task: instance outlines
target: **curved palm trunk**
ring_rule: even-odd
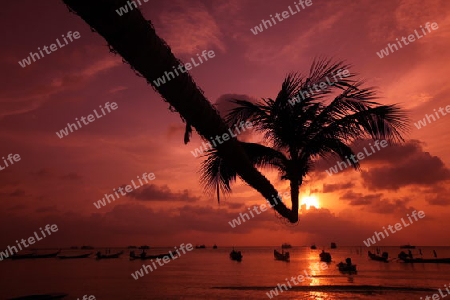
[[[298,201],[299,194],[299,190],[300,184],[299,186],[298,180],[291,180],[290,183],[291,200],[292,206],[292,211],[293,213],[297,212],[298,215],[299,205],[299,199]]]
[[[142,75],[167,102],[180,113],[187,123],[192,125],[200,135],[207,139],[227,132],[228,128],[219,115],[194,82],[189,74],[185,73],[158,87],[154,85],[153,80],[163,75],[165,71],[171,71],[173,66],[178,66],[180,63],[173,54],[168,46],[162,39],[158,37],[150,21],[145,20],[140,11],[135,9],[119,17],[115,10],[128,4],[126,0],[63,0],[63,2],[106,40],[112,49],[123,57],[137,73]],[[282,203],[275,204],[272,195],[278,195],[277,190],[271,184],[251,163],[236,139],[233,138],[217,147],[221,156],[228,161],[234,167],[241,178],[263,195],[274,207],[279,214],[294,223],[298,221],[298,210],[291,211]]]

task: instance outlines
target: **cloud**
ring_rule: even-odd
[[[378,144],[378,148],[374,146],[375,141],[368,139],[361,139],[353,142],[350,146],[352,150],[356,155],[360,152],[364,153],[364,159],[359,161],[362,168],[375,165],[384,164],[391,164],[392,161],[399,163],[403,162],[418,152],[421,152],[421,142],[416,140],[410,140],[403,144],[389,145],[384,148]],[[325,159],[320,159],[317,164],[316,171],[324,171],[342,161],[341,159],[330,155]],[[351,171],[355,169],[349,167],[339,172]],[[369,155],[365,154],[365,148]]]
[[[410,206],[408,208],[407,204],[411,200],[407,198],[402,198],[400,199],[395,199],[391,201],[385,199],[381,199],[378,201],[373,202],[369,207],[369,211],[374,213],[383,214],[393,214],[404,215],[405,211],[410,211],[414,210],[414,207]]]
[[[119,57],[110,56],[104,57],[104,53],[102,49],[98,55],[103,55],[103,57],[98,58],[96,54],[88,53],[92,57],[92,61],[75,65],[68,69],[62,76],[59,71],[50,70],[46,70],[46,77],[39,77],[42,69],[40,65],[33,66],[31,73],[25,73],[32,78],[28,81],[33,83],[22,88],[18,89],[13,85],[6,83],[0,94],[0,119],[6,116],[21,114],[37,110],[56,96],[79,89],[86,85],[95,77],[100,73],[102,73],[122,64]],[[83,53],[93,49],[84,48]],[[24,82],[29,77],[23,77]]]
[[[51,205],[53,206],[47,206],[38,208],[34,211],[37,213],[44,213],[52,212],[56,212],[60,211],[58,210],[56,205]]]
[[[447,206],[450,205],[450,197],[449,197],[446,195],[438,195],[430,199],[426,199],[427,203],[431,205],[443,206]]]
[[[72,172],[66,175],[60,176],[60,179],[65,180],[79,180],[83,178],[80,174],[79,176],[76,172]]]
[[[128,89],[128,87],[122,86],[117,86],[113,88],[108,91],[109,94],[115,94],[117,93]]]
[[[353,187],[354,187],[354,183],[350,182],[346,183],[340,184],[323,184],[322,194],[323,193],[329,193],[341,190],[349,189]]]
[[[42,168],[37,171],[33,171],[30,173],[34,176],[41,177],[39,178],[46,177],[51,177],[55,174],[54,170],[53,170],[49,168]]]
[[[362,171],[362,178],[366,186],[370,189],[386,189],[395,190],[408,185],[427,185],[442,182],[450,179],[450,171],[439,157],[431,155],[429,152],[424,152],[420,143],[416,141],[411,141],[404,145],[391,146],[380,152],[379,160],[383,160],[391,164],[382,167],[372,168],[368,171]]]
[[[346,16],[352,13],[352,8],[357,6],[350,4],[344,7],[336,3],[325,2],[320,4],[316,4],[282,23],[276,24],[277,30],[270,28],[257,36],[249,34],[240,36],[240,40],[247,44],[248,49],[244,54],[247,60],[252,62],[271,67],[280,66],[292,68],[292,63],[287,64],[285,58],[289,57],[291,61],[303,61],[318,54],[318,49],[323,49],[325,44],[329,44],[330,40],[336,38],[336,30],[337,24],[344,23]],[[261,15],[255,17],[252,24],[248,24],[248,28],[252,28],[261,22]],[[294,31],[286,29],[283,30],[283,26],[287,26],[295,28],[303,28],[299,31]],[[274,10],[280,9],[278,5],[275,5]],[[308,24],[314,24],[314,26],[308,26]],[[333,49],[334,53],[339,49]],[[283,35],[278,33],[283,31]],[[285,43],[286,39],[290,43]]]
[[[327,244],[330,242],[329,237],[334,237],[337,242],[342,241],[342,236],[346,233],[351,233],[351,237],[349,237],[353,244],[365,238],[368,228],[364,225],[354,223],[351,218],[337,216],[326,209],[316,209],[312,208],[300,216],[300,226],[291,228],[291,231],[297,233],[302,232],[310,234],[316,243],[321,244]]]
[[[383,194],[381,193],[371,194],[365,195],[361,193],[356,193],[352,191],[349,191],[339,198],[342,200],[347,201],[349,205],[356,206],[364,206],[364,210],[369,212],[387,215],[388,214],[403,215],[406,210],[414,210],[414,207],[408,207],[407,204],[411,200],[408,198],[403,198],[390,200],[388,199],[383,199]]]
[[[222,118],[225,118],[228,113],[235,108],[239,106],[231,101],[236,100],[241,100],[248,101],[255,104],[258,100],[257,99],[244,94],[223,94],[216,100],[215,105],[220,114]],[[251,128],[250,130],[242,131],[239,134],[238,139],[242,141],[249,142],[252,136],[254,136],[254,132]],[[233,132],[238,132],[234,128],[235,124],[231,124],[230,127]]]
[[[245,206],[244,205],[243,203],[230,202],[226,201],[222,201],[221,204],[221,205],[225,205],[226,206],[230,209],[241,209]]]
[[[380,147],[379,151],[374,145],[374,141],[370,140],[359,140],[350,145],[354,153],[363,152],[364,147],[372,154],[360,161],[361,169],[360,175],[364,186],[370,190],[385,189],[394,190],[411,185],[428,185],[446,181],[450,179],[450,171],[438,156],[434,156],[423,150],[423,143],[417,140],[410,140],[402,144],[393,144],[389,145],[385,148]],[[330,156],[326,159],[319,159],[316,164],[313,175],[319,177],[328,169],[336,164]],[[341,175],[347,172],[353,172],[357,174],[354,169],[349,167],[335,175]],[[374,147],[375,152],[370,149]]]
[[[11,170],[7,169],[6,170],[2,170],[0,173],[0,187],[15,186],[19,185],[20,183],[20,181],[13,177],[17,177],[19,175]]]
[[[37,171],[33,171],[30,173],[31,175],[39,178],[40,179],[49,178],[53,178],[55,177],[57,172],[53,169],[49,168],[42,168]],[[70,173],[63,175],[59,176],[58,178],[62,180],[79,180],[83,178],[84,177],[80,175],[75,172],[70,172]]]
[[[410,140],[402,144],[389,144],[384,149],[382,146],[378,146],[380,149],[374,146],[376,141],[369,139],[359,140],[354,142],[351,146],[355,153],[363,152],[365,157],[361,162],[361,164],[372,163],[390,163],[395,159],[396,163],[405,161],[416,153],[421,151],[421,142],[417,140]],[[364,147],[369,152],[370,156],[367,156],[364,152]]]
[[[255,103],[259,100],[257,99],[249,96],[245,94],[223,94],[216,100],[214,104],[218,110],[222,118],[226,118],[225,117],[230,111],[238,106],[238,105],[233,102],[233,100],[241,100],[248,101],[252,103]]]
[[[165,25],[158,30],[170,46],[174,53],[194,55],[204,50],[211,50],[212,47],[221,50],[223,53],[226,49],[225,45],[222,41],[222,34],[220,29],[214,18],[209,12],[207,7],[199,1],[192,0],[188,2],[178,1],[166,2],[166,7],[160,16],[159,23]]]
[[[182,139],[184,136],[186,125],[184,124],[172,124],[168,126],[167,133],[167,138],[171,138],[174,136],[180,139]]]
[[[133,191],[127,194],[128,196],[137,200],[144,201],[181,201],[196,202],[201,199],[190,195],[188,190],[186,189],[180,192],[172,192],[167,185],[158,186],[154,184],[148,184]]]
[[[23,189],[16,189],[16,190],[8,195],[8,196],[13,197],[20,197],[25,196],[26,193],[25,192]]]
[[[26,206],[23,204],[19,204],[15,205],[9,208],[6,209],[9,211],[23,210],[26,209]]]
[[[361,193],[356,193],[352,191],[349,191],[339,198],[342,200],[349,201],[349,205],[357,206],[364,205],[369,205],[376,201],[379,201],[383,195],[382,193],[372,194],[368,195],[364,195]]]
[[[433,186],[420,191],[416,191],[417,194],[417,192],[423,194],[423,197],[427,203],[431,205],[442,206],[446,206],[450,205],[450,191],[447,187],[440,185],[435,185]]]

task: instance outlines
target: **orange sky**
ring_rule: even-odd
[[[445,229],[449,224],[450,186],[449,115],[419,130],[413,124],[427,113],[450,104],[448,77],[449,71],[450,3],[444,0],[362,1],[313,1],[313,5],[255,36],[249,30],[271,15],[286,10],[294,1],[272,1],[268,3],[250,0],[204,1],[191,0],[151,1],[140,6],[144,16],[152,21],[159,35],[166,40],[177,57],[186,62],[204,50],[213,50],[216,57],[189,71],[211,102],[216,103],[237,95],[257,99],[276,96],[286,73],[293,71],[307,72],[314,57],[320,56],[346,60],[369,86],[377,86],[383,104],[399,103],[410,112],[411,130],[404,145],[386,148],[362,162],[362,172],[346,171],[329,177],[325,171],[336,162],[320,163],[301,188],[301,196],[313,194],[319,199],[321,208],[303,213],[297,226],[287,225],[269,210],[233,230],[228,223],[251,205],[266,202],[254,190],[239,182],[233,186],[233,193],[218,206],[216,200],[202,192],[198,172],[202,159],[193,157],[191,151],[202,144],[196,132],[190,144],[183,145],[184,127],[178,115],[169,111],[166,103],[118,57],[108,52],[105,41],[59,1],[18,0],[3,5],[0,21],[1,25],[0,156],[18,153],[22,159],[0,172],[0,197],[2,204],[0,215],[0,249],[13,244],[16,239],[26,238],[44,224],[57,224],[59,231],[35,246],[67,246],[84,244],[122,246],[130,244],[173,245],[185,242],[228,245],[277,245],[287,240],[294,245],[318,244],[363,245],[362,241],[384,226],[393,225],[413,210],[424,210],[426,217],[379,243],[384,246],[410,242],[421,245],[449,245]],[[146,172],[155,174],[156,178],[140,190],[140,197],[124,197],[100,209],[94,207],[93,202]],[[118,109],[60,140],[55,133],[82,116],[86,116],[108,101],[118,103]],[[23,68],[17,62],[44,45],[49,45],[68,31],[80,31],[81,38]],[[397,38],[411,34],[427,22],[436,22],[440,28],[382,59],[375,54]],[[288,192],[288,183],[279,181],[275,173],[264,172],[280,192]],[[262,138],[248,134],[242,138],[256,142]]]

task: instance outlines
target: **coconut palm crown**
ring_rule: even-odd
[[[351,67],[343,62],[332,62],[331,60],[319,59],[313,62],[308,76],[292,73],[287,75],[276,98],[263,99],[255,103],[244,100],[232,100],[236,105],[225,118],[229,126],[244,121],[251,121],[256,132],[263,134],[265,145],[239,141],[253,165],[258,168],[273,168],[278,170],[281,180],[289,180],[292,205],[292,213],[298,213],[299,201],[299,189],[308,173],[312,170],[315,162],[320,158],[328,159],[330,155],[345,160],[355,154],[350,146],[357,139],[383,139],[391,143],[403,142],[402,134],[408,129],[408,119],[405,112],[397,105],[382,105],[376,102],[375,87],[362,88],[364,82],[355,80],[356,74],[350,73],[346,76],[334,76],[341,70],[347,70]],[[231,193],[231,183],[235,181],[238,175],[225,158],[221,157],[215,148],[207,152],[207,158],[201,165],[201,181],[208,192],[216,192],[219,201],[219,190],[224,194]],[[330,82],[325,89],[317,88],[321,82]],[[352,162],[352,167],[359,170],[359,163]],[[303,97],[292,100],[299,96],[302,91]]]

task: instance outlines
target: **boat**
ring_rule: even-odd
[[[29,259],[33,258],[34,254],[35,255],[34,251],[33,253],[19,254],[15,254],[10,257],[12,260]]]
[[[407,245],[402,245],[401,244],[400,249],[414,249],[417,247],[409,244],[405,244]]]
[[[402,261],[406,263],[450,263],[450,258],[413,258],[411,254],[408,254],[403,251],[398,255],[398,258]]]
[[[71,246],[70,249],[74,249],[72,250],[77,249],[79,248],[76,246]]]
[[[291,245],[287,243],[283,243],[282,245],[282,249],[288,249],[292,248],[292,245]]]
[[[92,253],[93,252],[79,255],[60,255],[56,256],[57,258],[62,259],[77,259],[88,258]]]
[[[314,244],[312,245],[311,245],[310,249],[314,250],[317,249],[316,245]]]
[[[281,253],[276,250],[274,250],[274,258],[277,260],[289,262],[290,260],[290,256],[289,252],[281,252]]]
[[[57,256],[61,251],[62,250],[58,250],[57,252],[45,254],[35,254],[31,257],[34,258],[53,258]]]
[[[243,256],[241,252],[242,251],[235,251],[234,248],[233,249],[230,253],[230,259],[240,262],[241,262]]]
[[[337,247],[336,243],[332,242],[330,248],[332,249],[336,249]]]
[[[49,300],[62,299],[67,296],[68,296],[68,294],[62,293],[55,293],[51,294],[47,294],[31,295],[13,298],[9,298],[8,300]]]
[[[320,260],[320,261],[328,263],[330,263],[332,259],[331,254],[322,250],[323,251],[319,254]]]
[[[412,259],[408,258],[401,259],[403,262],[408,263],[450,263],[450,258],[432,258],[428,259],[420,258],[416,258]]]
[[[83,250],[91,250],[95,248],[92,246],[85,245],[80,248]]]
[[[100,250],[99,252],[96,253],[96,258],[99,259],[106,259],[119,258],[123,253],[123,251],[118,252],[113,254],[101,254]]]
[[[373,253],[370,251],[368,251],[368,255],[371,260],[377,261],[388,262],[388,254],[387,252],[383,252],[381,256]]]
[[[137,249],[137,247],[135,246],[128,246],[127,249]]]
[[[143,260],[150,259],[156,259],[158,258],[163,259],[161,258],[167,257],[171,258],[171,254],[169,253],[153,255],[147,255],[144,250],[140,255],[136,255],[134,251],[131,251],[130,254],[130,260],[134,260],[139,259]],[[172,255],[175,259],[176,255],[173,254]]]
[[[351,258],[346,258],[346,263],[342,262],[340,262],[337,266],[340,272],[345,273],[354,274],[352,273],[357,273],[356,267],[357,266],[351,263]]]
[[[216,244],[214,244],[213,247],[213,249],[217,249],[218,248]]]
[[[151,248],[147,245],[143,245],[139,247],[139,249],[146,250],[147,250]]]
[[[35,252],[31,253],[23,254],[16,254],[10,257],[14,260],[24,259],[28,259],[47,258],[53,258],[57,256],[61,251],[61,250],[58,251],[53,253],[43,254],[36,254]]]
[[[197,245],[196,244],[195,249],[204,249],[207,247],[203,244],[201,245]]]

